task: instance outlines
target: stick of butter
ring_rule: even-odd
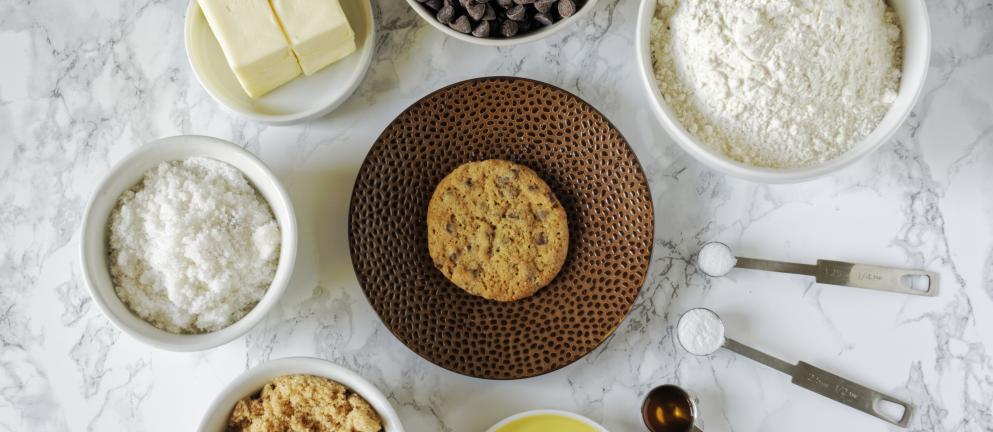
[[[310,75],[352,53],[356,49],[355,35],[338,0],[271,0],[272,7],[282,24],[297,59],[305,74]],[[355,1],[369,1],[367,0],[351,0]]]
[[[200,6],[216,39],[220,44],[228,64],[246,93],[253,98],[260,97],[300,75],[301,70],[271,7],[268,0],[198,0]]]

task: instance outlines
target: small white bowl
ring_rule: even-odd
[[[927,10],[923,0],[887,0],[894,9],[900,21],[903,46],[903,67],[898,96],[876,129],[844,154],[821,164],[807,167],[782,169],[758,167],[742,163],[730,158],[702,142],[683,128],[675,114],[660,92],[655,78],[650,43],[650,32],[658,0],[642,0],[638,17],[636,40],[637,52],[641,75],[648,92],[653,110],[667,132],[684,150],[709,167],[722,173],[757,182],[772,183],[787,183],[807,180],[837,171],[868,155],[891,138],[910,114],[924,85],[929,62],[931,37]]]
[[[609,432],[604,427],[593,421],[583,416],[574,413],[558,410],[540,409],[528,411],[513,415],[502,420],[489,428],[486,432],[496,432],[501,428],[514,421],[524,418],[541,415],[550,415],[563,417],[575,420],[585,424],[600,432]]]
[[[273,173],[257,158],[238,146],[216,138],[188,135],[163,138],[140,147],[114,166],[95,189],[84,212],[80,236],[80,259],[83,278],[96,305],[119,329],[140,341],[157,348],[172,351],[199,351],[222,345],[244,334],[258,323],[277,303],[287,286],[293,271],[297,250],[297,223],[290,198]],[[227,163],[239,169],[266,200],[272,210],[281,231],[280,255],[274,280],[260,302],[240,320],[221,330],[200,334],[174,334],[157,328],[133,314],[115,293],[107,262],[108,251],[107,226],[109,216],[121,194],[140,182],[145,173],[163,162],[184,159],[195,156],[207,157]]]
[[[237,402],[243,398],[257,394],[265,384],[279,376],[303,374],[327,378],[339,383],[352,390],[368,402],[381,418],[385,432],[405,432],[397,414],[385,396],[376,387],[354,372],[322,359],[303,357],[292,357],[268,361],[245,372],[225,387],[208,407],[198,428],[198,432],[223,432],[231,412]]]
[[[437,20],[430,9],[416,0],[406,0],[412,9],[432,26],[451,37],[474,44],[486,46],[509,46],[527,43],[548,37],[564,29],[589,14],[596,5],[599,0],[589,0],[571,16],[554,23],[550,26],[546,26],[511,38],[494,37],[486,38],[479,38],[468,34],[464,34],[454,30]]]
[[[228,65],[219,44],[213,34],[197,1],[191,0],[188,6],[185,23],[185,44],[189,62],[198,80],[211,97],[231,112],[251,120],[267,124],[284,125],[299,123],[324,116],[347,100],[360,84],[368,69],[375,50],[375,27],[371,1],[341,1],[343,8],[356,35],[357,50],[346,57],[310,76],[301,76],[260,98],[253,99],[246,94]]]

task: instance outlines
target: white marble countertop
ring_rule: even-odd
[[[330,116],[299,127],[266,127],[229,116],[199,87],[187,64],[182,41],[186,0],[125,0],[77,1],[0,2],[0,306],[0,431],[93,430],[192,430],[216,393],[243,370],[273,358],[305,355],[329,359],[359,372],[387,393],[409,431],[480,431],[507,415],[534,408],[560,408],[587,415],[615,431],[641,431],[638,408],[645,392],[662,383],[679,383],[697,395],[706,431],[887,431],[899,429],[794,386],[780,373],[723,351],[711,358],[692,357],[676,346],[671,329],[680,313],[694,306],[712,307],[725,317],[730,335],[790,361],[804,360],[915,403],[912,431],[993,431],[993,161],[993,6],[988,0],[928,1],[934,37],[931,70],[922,100],[896,137],[867,159],[835,175],[801,185],[767,186],[731,179],[708,170],[678,149],[653,118],[633,61],[636,0],[606,0],[580,25],[544,41],[510,49],[481,48],[450,39],[425,24],[400,0],[375,0],[380,33],[371,71],[354,97]],[[541,377],[505,383],[458,376],[425,361],[400,344],[375,317],[354,279],[346,244],[347,201],[360,161],[381,129],[409,103],[444,84],[484,75],[514,75],[546,81],[572,91],[603,111],[630,140],[650,177],[656,208],[655,254],[648,281],[633,312],[606,344],[571,366]],[[302,228],[296,278],[278,308],[244,338],[202,353],[170,353],[147,348],[119,331],[95,308],[82,283],[77,259],[81,211],[94,186],[111,165],[142,144],[164,136],[189,133],[215,136],[241,144],[260,156],[282,178],[294,200]],[[815,285],[808,278],[743,271],[716,281],[702,277],[688,261],[702,241],[719,238],[746,255],[802,261],[829,258],[929,269],[941,273],[942,291],[936,299]]]

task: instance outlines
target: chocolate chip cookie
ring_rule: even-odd
[[[436,267],[457,286],[472,294],[499,301],[512,301],[530,296],[551,282],[563,265],[567,254],[569,237],[566,212],[546,183],[533,171],[525,166],[502,160],[487,160],[462,164],[444,178],[436,187],[428,207],[427,220],[429,253]]]

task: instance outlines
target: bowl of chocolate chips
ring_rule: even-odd
[[[406,0],[419,15],[436,28],[452,37],[472,43],[493,46],[504,46],[525,43],[544,38],[563,29],[570,22],[577,21],[592,10],[597,0]]]

